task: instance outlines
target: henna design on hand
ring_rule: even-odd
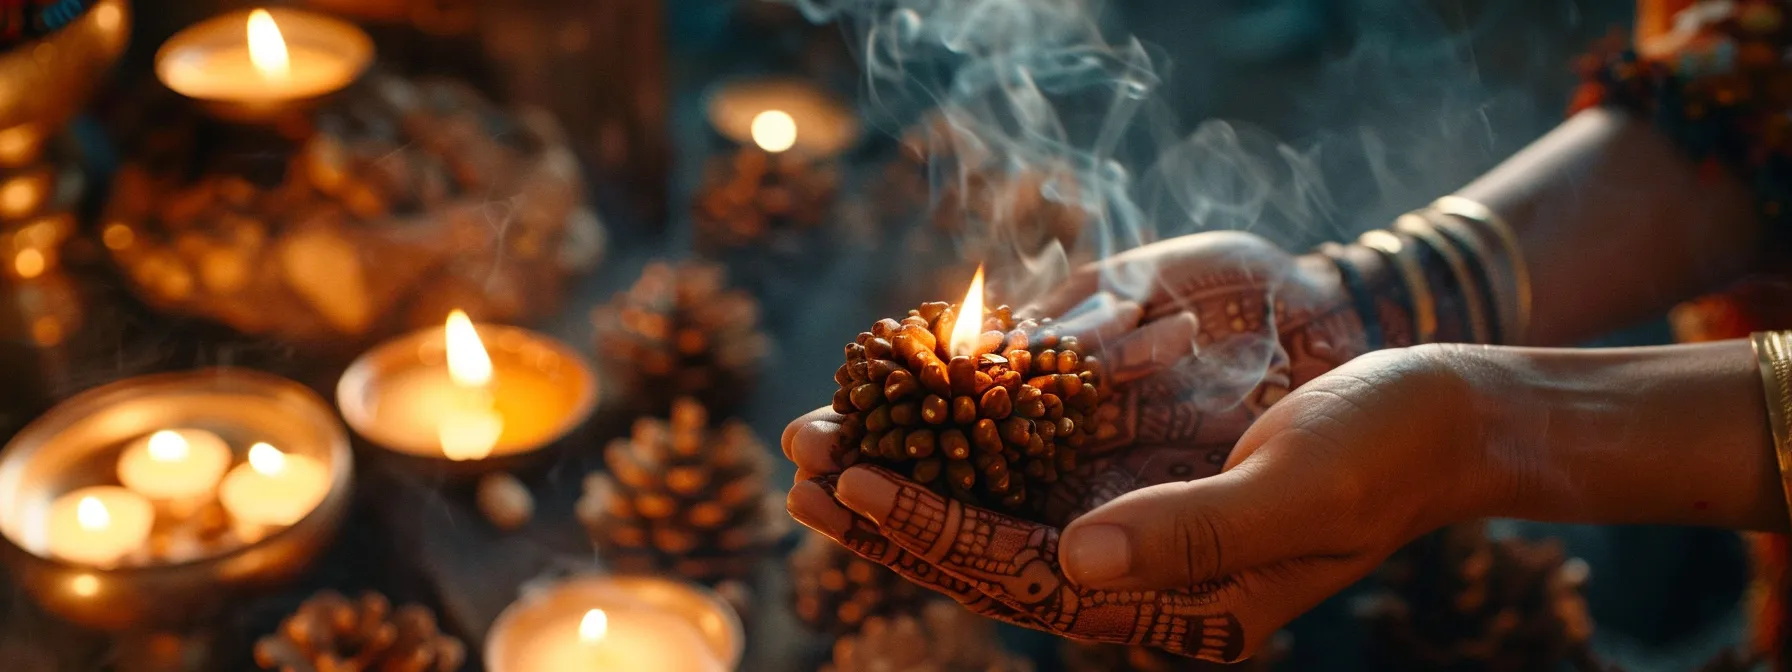
[[[1030,616],[1037,628],[1077,638],[1160,648],[1173,653],[1222,662],[1236,661],[1243,652],[1244,634],[1239,618],[1218,606],[1223,592],[1237,588],[1230,579],[1203,583],[1182,591],[1109,591],[1080,588],[1065,579],[1057,561],[1058,528],[1023,521],[947,499],[883,469],[867,467],[885,486],[858,510],[877,523],[885,538],[949,575],[957,577],[1003,605]]]

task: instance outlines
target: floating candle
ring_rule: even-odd
[[[220,503],[239,525],[256,526],[289,526],[299,521],[322,501],[330,488],[330,476],[322,463],[306,455],[288,454],[267,443],[256,443],[249,449],[247,461],[231,470],[224,480],[219,492]]]
[[[571,581],[524,598],[501,615],[488,634],[486,660],[490,672],[605,672],[627,670],[658,670],[668,672],[720,672],[730,669],[738,659],[739,635],[737,618],[714,597],[695,588],[664,580],[635,578],[590,578]]]
[[[154,517],[153,505],[146,498],[128,489],[114,486],[95,486],[75,490],[58,497],[51,506],[48,521],[48,547],[51,554],[66,561],[103,567],[110,567],[126,556],[143,548],[151,530]]]
[[[292,9],[278,8],[231,12],[189,27],[167,41],[156,56],[157,77],[171,89],[190,98],[206,101],[263,105],[321,97],[351,84],[372,61],[374,48],[368,35],[352,24],[318,14]]]
[[[210,499],[233,458],[232,451],[223,439],[211,432],[198,429],[175,429],[158,431],[134,441],[121,454],[117,468],[117,476],[124,486],[158,502],[178,502]]]

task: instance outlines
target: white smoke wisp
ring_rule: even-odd
[[[1486,97],[1470,50],[1417,0],[1361,0],[1354,41],[1324,58],[1312,87],[1317,99],[1350,101],[1351,109],[1319,109],[1315,131],[1293,144],[1246,125],[1210,121],[1187,133],[1167,103],[1168,58],[1139,39],[1110,29],[1106,5],[1095,0],[789,0],[816,22],[836,21],[853,34],[866,75],[863,93],[871,115],[906,124],[934,115],[926,143],[955,151],[958,159],[929,165],[935,200],[946,189],[989,174],[1039,192],[1033,195],[1081,212],[1086,222],[1073,254],[1040,236],[1010,193],[994,189],[988,203],[953,204],[966,209],[967,236],[995,242],[1013,254],[990,260],[990,288],[1005,302],[1020,306],[1055,287],[1076,265],[1189,232],[1249,230],[1291,247],[1344,237],[1454,186],[1439,182],[1470,176],[1496,158]],[[1196,393],[1222,404],[1237,402],[1275,365],[1280,349],[1272,334],[1207,345],[1204,361],[1184,372],[1213,385]],[[1136,264],[1102,276],[1103,291],[1141,300],[1155,291],[1156,269]],[[1201,20],[1187,27],[1190,35],[1224,34]],[[1161,32],[1180,35],[1180,24]]]

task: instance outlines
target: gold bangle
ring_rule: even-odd
[[[1479,285],[1459,250],[1449,241],[1447,236],[1436,230],[1430,218],[1420,213],[1409,213],[1396,219],[1394,231],[1407,234],[1430,246],[1442,258],[1457,281],[1462,294],[1464,307],[1470,327],[1471,335],[1475,343],[1488,344],[1492,341],[1483,304]]]
[[[1437,317],[1435,300],[1425,279],[1423,270],[1417,260],[1407,249],[1406,243],[1397,235],[1391,232],[1377,229],[1364,233],[1358,240],[1359,244],[1379,252],[1388,258],[1405,284],[1413,304],[1416,343],[1434,342],[1437,326]]]
[[[1437,199],[1431,207],[1438,212],[1478,224],[1493,231],[1494,236],[1505,249],[1512,276],[1513,303],[1511,312],[1513,331],[1505,340],[1519,344],[1527,334],[1532,311],[1532,285],[1527,263],[1514,230],[1507,222],[1490,208],[1471,199],[1452,195]]]
[[[1776,457],[1780,469],[1782,489],[1787,498],[1788,511],[1792,513],[1792,441],[1788,437],[1788,418],[1792,416],[1792,332],[1759,332],[1752,334],[1751,341],[1761,374]]]

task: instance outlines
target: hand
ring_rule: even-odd
[[[798,419],[784,432],[783,449],[799,465],[799,482],[789,495],[792,516],[861,554],[994,618],[1079,638],[1150,645],[1217,660],[1237,659],[1248,643],[1232,614],[1216,607],[1228,584],[1223,580],[1147,593],[1092,591],[1065,581],[1058,560],[1058,530],[1084,512],[1136,489],[1217,474],[1233,443],[1254,418],[1293,387],[1363,350],[1362,328],[1325,258],[1293,258],[1258,238],[1244,234],[1218,233],[1185,237],[1135,250],[1079,272],[1063,289],[1034,307],[1038,314],[1061,314],[1071,306],[1085,305],[1107,279],[1134,278],[1131,306],[1142,325],[1101,348],[1118,395],[1118,430],[1085,453],[1089,458],[1050,491],[1043,523],[1028,522],[950,502],[890,472],[860,467],[839,475],[838,417],[826,408]]]

